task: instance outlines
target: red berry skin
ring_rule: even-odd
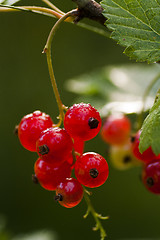
[[[76,154],[76,152],[80,154],[81,155],[83,153],[84,149],[84,141],[80,140],[82,139],[75,138],[74,140],[73,138],[74,143],[73,147],[75,152]],[[73,156],[71,153],[70,159],[69,157],[68,161],[72,166],[73,162]],[[78,155],[75,157],[78,158]]]
[[[136,135],[134,135],[136,136],[131,138],[132,145],[131,147],[133,155],[138,159],[145,163],[147,163],[154,159],[158,158],[157,157],[153,152],[151,148],[152,147],[150,147],[141,154],[139,150],[139,143],[140,133],[142,132],[138,131]]]
[[[70,178],[66,178],[65,180],[58,185],[56,191],[56,195],[55,199],[58,200],[61,205],[67,208],[71,208],[77,206],[81,201],[83,197],[83,189],[81,185],[77,180],[78,179]]]
[[[42,132],[36,144],[37,150],[38,155],[44,160],[49,161],[56,164],[60,164],[68,159],[72,152],[73,147],[73,143],[71,138],[65,129],[63,129],[56,127],[55,128],[51,127]],[[44,146],[47,149],[43,149]]]
[[[113,145],[123,145],[128,139],[130,134],[131,126],[130,120],[124,115],[120,114],[122,115],[118,114],[120,115],[110,115],[106,120],[102,127],[101,134],[103,140],[107,143]]]
[[[38,181],[42,187],[46,189],[51,191],[56,190],[57,185],[62,181],[71,176],[71,165],[67,162],[62,163],[61,165],[55,166],[55,164],[49,163],[45,161],[40,158],[38,158],[38,159],[35,163],[34,168],[35,174],[38,179]]]
[[[101,126],[101,120],[99,112],[93,107],[89,104],[81,103],[77,104],[75,104],[71,107],[68,110],[65,115],[64,122],[64,126],[68,133],[74,138],[79,138],[83,141],[85,141],[89,140],[93,138],[97,135],[100,130]]]
[[[42,111],[36,111],[23,117],[19,125],[18,130],[18,136],[21,143],[23,147],[30,151],[36,152],[36,142],[40,135],[42,131],[52,126],[53,122],[49,115],[46,114],[41,112]]]
[[[92,152],[88,152],[81,155],[77,160],[75,164],[75,175],[77,179],[82,185],[92,188],[101,186],[107,180],[109,173],[108,165],[105,159],[100,155],[96,153]]]
[[[144,168],[142,174],[142,180],[146,188],[151,192],[155,194],[160,194],[160,161],[158,160],[152,160],[152,161],[145,165],[144,164]]]
[[[79,152],[77,153],[82,154],[84,150],[84,144],[85,142],[78,138],[74,138],[74,148],[75,152]]]

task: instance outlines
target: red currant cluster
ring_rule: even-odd
[[[145,151],[141,154],[139,150],[139,140],[141,131],[139,130],[134,136],[130,137],[131,133],[131,125],[130,121],[126,116],[117,114],[119,115],[110,115],[105,121],[102,128],[101,133],[102,138],[106,143],[110,144],[110,158],[114,166],[120,169],[126,169],[132,166],[142,165],[142,180],[146,188],[153,193],[160,194],[160,155],[156,156],[150,147]]]
[[[84,146],[84,142],[93,138],[97,135],[101,127],[101,119],[98,111],[89,104],[81,103],[79,104],[75,104],[68,109],[64,117],[64,127],[63,129],[54,125],[52,120],[49,115],[46,114],[39,111],[36,111],[23,117],[18,127],[18,136],[23,147],[30,151],[37,152],[39,156],[38,160],[35,162],[34,169],[33,181],[37,183],[39,182],[42,187],[48,190],[56,191],[55,199],[63,206],[70,208],[76,206],[83,199],[83,189],[82,185],[92,188],[100,186],[107,180],[109,172],[106,160],[100,155],[93,152],[83,153]],[[71,177],[71,173],[74,168],[76,178]]]

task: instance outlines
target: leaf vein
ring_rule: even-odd
[[[121,27],[129,28],[137,30],[141,30],[152,33],[152,31],[150,30],[138,28],[132,26],[126,25],[119,23],[117,23],[113,24],[115,23],[111,24],[112,25],[123,26]],[[110,26],[110,23],[109,24]]]
[[[157,0],[155,0],[158,5],[160,5]]]
[[[154,44],[160,43],[160,41],[149,40],[140,38],[139,37],[135,37],[127,35],[123,35],[123,38],[125,38],[125,37],[133,39],[142,41],[147,42],[151,43],[149,42],[154,43],[156,43]]]
[[[142,6],[138,0],[135,1],[138,3],[142,10],[145,16],[148,21],[149,27],[150,25],[150,23],[149,25],[150,21],[147,16],[146,13],[142,7]]]
[[[119,9],[120,8],[124,11],[125,11],[135,18],[137,19],[147,26],[153,30],[153,32],[157,34],[158,35],[160,35],[156,30],[151,27],[151,26],[144,22],[132,13],[128,10],[124,8],[116,2],[114,1],[116,0],[112,0],[112,2],[116,4],[118,7],[119,5]]]

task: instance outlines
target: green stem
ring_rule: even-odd
[[[137,125],[137,129],[138,131],[141,127],[143,122],[143,114],[145,110],[145,106],[146,100],[149,94],[149,93],[155,84],[159,79],[160,78],[160,74],[159,72],[155,78],[153,78],[153,79],[148,86],[145,91],[142,99],[142,108],[140,114],[138,116]]]
[[[87,191],[85,189],[84,187],[84,198],[87,204],[88,208],[86,214],[85,213],[84,218],[86,218],[90,212],[95,220],[96,224],[96,226],[92,229],[96,231],[96,230],[100,230],[100,232],[101,240],[105,240],[104,239],[107,235],[101,223],[100,219],[105,220],[109,218],[110,217],[104,217],[97,213],[94,208],[88,195]]]
[[[51,44],[56,31],[61,23],[67,18],[72,15],[76,14],[77,10],[72,10],[61,17],[55,24],[51,30],[47,40],[46,44],[44,48],[43,53],[46,53],[47,60],[49,72],[52,85],[55,96],[59,110],[59,121],[58,126],[61,125],[62,122],[64,118],[64,107],[61,100],[57,85],[54,73],[52,64],[51,51]]]
[[[48,8],[33,6],[14,6],[9,6],[0,4],[0,12],[12,12],[23,11],[32,13],[37,14],[42,14],[51,17],[57,17],[59,20],[64,14],[63,12],[61,13]],[[79,22],[77,25],[78,26],[85,29],[93,32],[100,35],[104,36],[108,38],[110,37],[110,32],[106,30],[100,29],[97,27],[92,26],[84,23]],[[75,24],[74,23],[69,21],[69,23]]]
[[[32,6],[23,6],[19,7],[2,5],[0,3],[0,12],[5,12],[20,11],[32,12],[33,13],[43,14],[52,17],[50,16],[54,17],[52,16],[59,18],[63,17],[62,16],[62,15],[55,11],[51,9],[42,7]]]
[[[62,15],[66,14],[63,12],[53,4],[48,0],[42,0],[42,2],[43,2],[53,9],[57,12],[61,14]]]

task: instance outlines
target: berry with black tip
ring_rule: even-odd
[[[101,120],[99,112],[93,107],[89,104],[83,103],[78,103],[80,104],[75,104],[71,107],[68,110],[65,115],[64,124],[64,126],[68,133],[74,138],[79,138],[84,141],[90,140],[96,136],[100,130],[101,126]]]
[[[142,173],[142,180],[146,188],[151,192],[155,194],[160,194],[160,161],[158,160],[152,160],[152,161],[145,165]]]
[[[60,164],[65,161],[69,158],[72,152],[73,147],[73,143],[71,138],[70,136],[65,129],[63,129],[56,127],[55,128],[51,127],[42,132],[38,140],[37,141],[36,146],[38,155],[44,160],[49,161],[56,164]]]
[[[121,170],[126,170],[132,167],[139,166],[141,165],[141,162],[133,156],[131,149],[131,144],[129,140],[128,142],[121,146],[110,146],[109,153],[109,158],[111,163],[116,169]]]
[[[77,206],[81,201],[83,197],[83,189],[81,185],[78,181],[77,179],[71,178],[67,178],[59,184],[56,189],[56,193],[55,200],[57,201],[63,206],[67,208],[71,208]]]
[[[102,156],[97,153],[92,152],[88,152],[83,154],[77,159],[77,160],[75,164],[75,175],[79,182],[84,186],[92,188],[102,186],[100,185],[104,184],[108,177],[109,171],[107,162]]]

